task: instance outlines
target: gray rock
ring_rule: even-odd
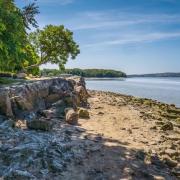
[[[10,93],[9,88],[0,88],[0,114],[5,115],[11,117],[13,116],[12,105],[11,107]]]
[[[27,123],[27,127],[30,129],[37,130],[48,131],[52,130],[53,125],[52,122],[46,120],[40,119],[34,119],[36,120],[28,121]]]
[[[1,125],[0,123],[0,129],[5,129],[14,127],[15,123],[16,122],[10,119],[9,120],[5,120]]]
[[[26,73],[19,73],[15,76],[20,79],[25,79],[27,75]]]
[[[71,108],[66,108],[68,109],[65,109],[66,116],[64,117],[66,117],[66,121],[67,123],[72,125],[76,125],[78,121],[78,114],[79,113],[75,112],[75,110]]]
[[[180,177],[180,167],[175,167],[174,169],[173,167],[172,173],[176,175],[178,177]]]
[[[173,160],[168,156],[164,156],[163,159],[166,164],[171,167],[176,167],[178,163],[174,160]]]
[[[54,161],[53,159],[51,163],[50,164],[50,170],[53,172],[61,172],[63,169],[63,164],[61,164],[61,163],[54,159]]]
[[[35,180],[36,179],[35,176],[34,176],[30,173],[28,171],[16,170],[11,170],[5,175],[4,179],[7,180],[13,179],[24,180]]]
[[[0,88],[0,114],[8,116],[22,119],[29,114],[33,112],[34,113],[49,108],[54,103],[60,100],[64,100],[66,106],[76,108],[78,104],[85,104],[87,101],[88,94],[86,90],[84,79],[77,77],[73,81],[73,78],[69,79],[58,78],[46,79],[31,82],[20,85],[13,86],[6,88]]]

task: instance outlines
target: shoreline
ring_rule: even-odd
[[[129,179],[150,179],[161,180],[170,179],[177,180],[180,176],[180,161],[179,157],[180,153],[179,148],[180,150],[180,121],[176,121],[175,118],[180,119],[180,109],[166,104],[146,99],[136,98],[129,96],[115,93],[92,90],[87,90],[90,96],[88,100],[89,106],[88,110],[90,114],[90,119],[79,119],[79,127],[83,129],[83,133],[81,135],[83,144],[93,143],[86,148],[81,152],[85,152],[84,157],[80,160],[79,164],[74,163],[69,167],[64,175],[69,177],[69,179],[94,179],[98,177],[117,180],[122,178]],[[94,170],[94,173],[88,174]]]
[[[138,101],[139,99],[139,102],[145,102],[143,101],[147,102],[148,101],[154,103],[152,104],[163,105],[171,107],[178,109],[180,109],[180,107],[177,106],[177,105],[164,102],[154,99],[141,97],[130,95],[125,94],[116,92],[108,91],[99,90],[87,89],[90,93],[92,91],[96,92],[105,93],[117,95],[124,97],[123,96],[128,98],[130,100],[131,98],[131,100],[133,99]]]
[[[109,180],[128,179],[151,179],[160,180],[170,179],[175,180],[180,177],[180,109],[173,105],[169,105],[145,98],[144,99],[116,93],[91,90],[86,91],[85,83],[83,78],[78,79],[74,78],[64,79],[59,78],[40,81],[36,81],[31,84],[19,86],[8,92],[15,92],[6,95],[7,88],[1,94],[5,104],[1,104],[2,110],[8,115],[7,108],[3,108],[7,103],[7,98],[14,99],[11,104],[12,115],[16,115],[16,119],[7,117],[0,115],[0,139],[1,143],[0,147],[1,161],[0,177],[7,177],[10,179],[62,179],[66,180],[75,179],[105,179]],[[21,114],[25,113],[29,119],[22,119]],[[45,100],[49,103],[46,107],[42,106]],[[34,105],[35,111],[32,112],[30,105]],[[28,112],[23,109],[29,108]],[[13,168],[7,172],[13,165]]]

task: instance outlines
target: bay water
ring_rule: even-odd
[[[178,107],[180,107],[180,78],[156,78],[151,78],[141,77],[139,78],[87,78],[86,81],[87,88],[92,90],[96,90],[109,91],[118,93],[123,94],[130,95],[138,97],[148,98],[160,101],[166,103],[170,104],[174,104]]]

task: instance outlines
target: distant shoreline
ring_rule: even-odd
[[[97,80],[102,81],[105,80],[103,81],[110,80],[115,80],[115,81],[119,80],[123,81],[122,80],[126,79],[126,77],[84,77],[86,81],[87,80],[89,81],[93,80],[91,81],[95,80],[99,81]]]
[[[130,76],[132,75],[125,77],[83,77],[87,80],[123,80],[131,78],[180,78],[180,76]]]
[[[127,75],[128,78],[135,77],[156,77],[154,78],[159,77],[180,77],[180,73],[155,73],[151,74],[137,74]]]

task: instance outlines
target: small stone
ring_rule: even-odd
[[[178,155],[178,152],[176,150],[172,149],[166,149],[165,152],[167,154],[171,157]]]
[[[129,167],[125,167],[124,170],[125,173],[127,174],[134,175],[135,173],[133,169]]]
[[[80,108],[78,112],[80,118],[89,118],[90,117],[89,114],[88,110],[84,108]]]
[[[174,160],[173,160],[168,156],[167,155],[163,157],[164,162],[169,166],[172,167],[176,167],[178,163]]]
[[[132,134],[132,130],[129,128],[125,129],[130,133],[128,134]]]
[[[97,115],[103,115],[105,113],[101,112],[98,112]]]
[[[174,169],[173,167],[172,173],[177,176],[180,177],[180,167],[175,167]]]
[[[16,128],[25,129],[27,128],[27,122],[24,120],[19,120],[15,122],[15,126]]]
[[[25,79],[27,76],[27,74],[25,73],[19,73],[15,76],[20,79]]]
[[[53,118],[57,117],[56,110],[54,109],[49,109],[47,110],[43,110],[42,113],[45,117],[50,119]]]
[[[161,130],[165,131],[169,130],[173,130],[173,124],[170,122],[168,122],[164,124],[161,128]]]
[[[156,130],[157,128],[157,126],[153,126],[149,128],[152,130]]]
[[[102,109],[104,107],[100,106],[98,106],[93,109]]]
[[[155,121],[155,124],[158,125],[164,125],[165,123],[161,121]]]
[[[27,127],[30,129],[37,130],[48,131],[52,130],[52,123],[49,121],[41,119],[34,119],[36,120],[27,121]]]

